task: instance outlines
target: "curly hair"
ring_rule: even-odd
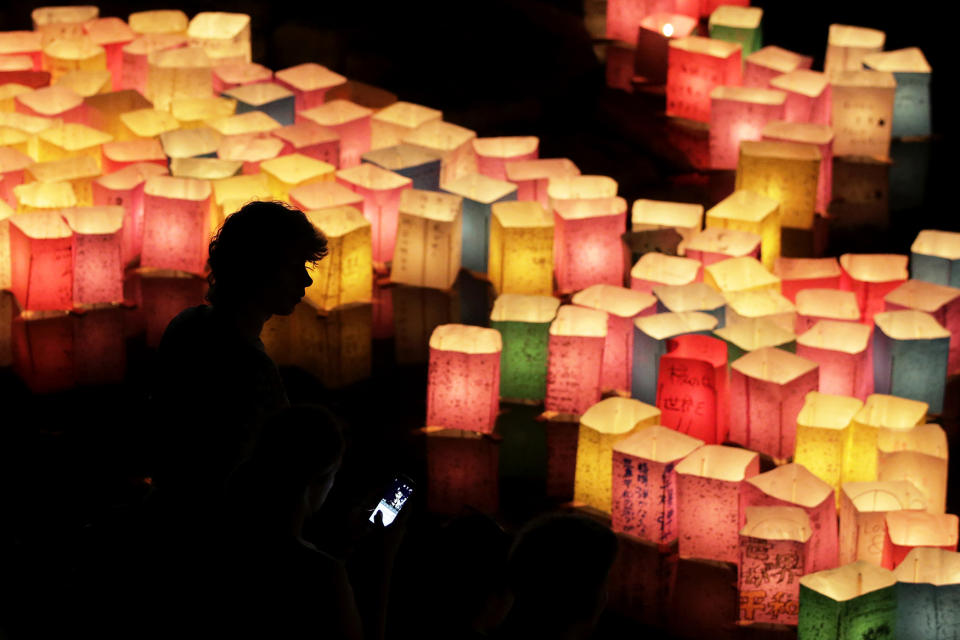
[[[209,243],[207,299],[212,305],[243,296],[250,286],[263,280],[264,274],[274,272],[292,259],[301,259],[305,263],[316,263],[328,254],[327,237],[310,222],[302,211],[279,201],[252,201],[227,218]]]

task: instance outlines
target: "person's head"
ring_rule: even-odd
[[[252,201],[228,217],[209,244],[209,267],[207,300],[214,305],[251,305],[268,314],[289,315],[302,298],[306,289],[312,282],[306,266],[317,262],[327,254],[327,240],[323,233],[313,226],[302,211],[280,202]]]

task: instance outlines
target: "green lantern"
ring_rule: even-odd
[[[511,294],[503,294],[496,299],[491,316],[491,328],[498,330],[502,337],[500,395],[504,399],[526,401],[541,401],[545,398],[546,388],[547,361],[550,325],[556,315],[560,301],[554,297]]]
[[[762,37],[761,22],[763,14],[763,10],[757,7],[744,7],[728,5],[720,5],[709,17],[709,34],[710,38],[742,45],[742,60],[762,47]]]
[[[798,640],[893,640],[895,636],[897,608],[895,575],[890,571],[863,561],[858,561],[841,567],[809,574],[800,579]]]

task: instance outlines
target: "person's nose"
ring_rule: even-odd
[[[308,269],[304,268],[303,273],[303,285],[305,288],[311,286],[313,282]]]

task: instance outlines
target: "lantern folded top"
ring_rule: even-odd
[[[328,163],[306,156],[297,153],[293,153],[266,160],[260,163],[261,171],[275,177],[284,183],[292,185],[335,172],[335,167]]]
[[[939,586],[960,584],[960,553],[943,549],[927,547],[916,547],[910,550],[902,562],[893,570],[898,582],[911,583],[926,583]]]
[[[569,176],[551,177],[548,184],[548,194],[549,198],[558,200],[611,198],[617,195],[618,184],[615,180],[607,176],[593,175],[567,175]]]
[[[10,224],[15,225],[23,234],[32,239],[58,239],[70,237],[73,233],[62,217],[60,211],[39,211],[15,215],[9,218]]]
[[[739,257],[720,261],[704,268],[705,273],[709,275],[708,284],[714,284],[720,292],[725,293],[764,288],[780,289],[780,279],[768,272],[759,261],[751,257]]]
[[[249,134],[223,136],[216,153],[220,158],[232,160],[241,160],[245,162],[258,162],[277,157],[283,149],[284,144],[282,140],[264,133],[253,133]]]
[[[892,453],[900,451],[908,451],[920,453],[945,460],[948,459],[948,441],[945,431],[937,424],[930,423],[919,425],[907,430],[901,430],[881,429],[878,434],[878,450],[885,453]]]
[[[950,337],[950,332],[941,325],[928,313],[911,309],[909,310],[891,311],[877,313],[874,317],[875,324],[885,334],[894,340],[927,340]]]
[[[242,170],[243,163],[239,161],[226,160],[218,158],[175,158],[170,161],[169,165],[171,176],[216,181],[235,176]]]
[[[340,139],[339,134],[332,130],[308,120],[304,120],[272,131],[270,133],[290,144],[295,149],[308,146],[332,142]]]
[[[377,121],[394,124],[413,129],[431,121],[442,119],[442,111],[417,104],[403,101],[398,101],[373,114],[372,119]]]
[[[141,35],[131,42],[124,46],[122,50],[124,54],[134,56],[145,56],[149,57],[154,52],[173,49],[185,45],[187,41],[185,36],[181,33],[158,33],[154,34],[147,34]]]
[[[53,126],[61,126],[62,120],[11,112],[4,112],[0,111],[0,126],[7,126],[34,135]]]
[[[512,136],[506,137],[474,138],[472,144],[475,152],[479,155],[498,158],[508,158],[535,153],[539,147],[540,139],[535,136]]]
[[[926,312],[933,313],[945,305],[955,300],[960,294],[960,288],[941,285],[920,280],[908,280],[886,295],[884,299],[886,303]]]
[[[223,136],[217,131],[208,127],[200,127],[188,129],[177,129],[165,132],[160,135],[160,140],[166,155],[171,158],[190,157],[205,155],[216,152],[222,142]]]
[[[764,105],[779,105],[784,104],[787,95],[784,92],[773,89],[720,85],[711,90],[710,95],[711,100],[725,100]]]
[[[794,313],[797,307],[779,292],[771,289],[762,289],[760,290],[732,291],[726,293],[727,306],[739,316],[746,317],[760,317]]]
[[[474,201],[490,204],[517,190],[516,185],[510,182],[499,180],[477,173],[472,173],[461,177],[445,185],[444,190]]]
[[[817,279],[837,278],[842,274],[837,258],[794,258],[778,257],[774,266],[774,273],[783,280],[794,280]]]
[[[0,55],[8,55],[21,54],[31,52],[39,52],[42,46],[40,33],[33,31],[6,31],[0,33]]]
[[[704,441],[679,432],[671,428],[656,425],[645,428],[614,444],[613,451],[644,459],[662,463],[668,463],[684,458],[700,447],[704,445]]]
[[[358,229],[372,225],[357,208],[345,206],[308,212],[308,216],[311,222],[316,226],[327,236],[331,238],[336,238],[344,236]]]
[[[237,175],[212,182],[213,195],[215,203],[220,206],[231,200],[236,201],[268,200],[272,198],[268,180],[266,175],[262,173],[246,175]]]
[[[704,211],[703,205],[678,202],[660,201],[644,199],[639,199],[633,203],[631,212],[632,228],[636,229],[638,225],[644,224],[701,229]]]
[[[817,321],[814,326],[797,337],[797,344],[807,347],[854,354],[865,352],[870,343],[871,327],[855,322],[839,322],[827,320]]]
[[[865,405],[855,418],[856,422],[863,425],[889,429],[908,430],[924,422],[929,407],[928,403],[886,394],[871,394],[867,399]]]
[[[169,112],[148,108],[121,113],[119,117],[121,121],[134,135],[144,138],[151,138],[179,128],[181,123]]]
[[[235,87],[223,92],[222,94],[252,106],[261,106],[279,100],[286,98],[292,98],[294,94],[288,89],[278,84],[271,82],[262,82],[253,84],[246,84]]]
[[[830,82],[832,85],[850,88],[871,88],[892,89],[896,89],[896,81],[892,73],[867,70],[860,71],[838,71],[833,73],[830,77]]]
[[[799,315],[855,322],[860,319],[861,315],[856,299],[856,293],[835,289],[805,289],[798,292],[796,296],[796,308]]]
[[[670,256],[654,251],[643,254],[630,271],[630,277],[665,284],[686,284],[695,280],[700,272],[702,265],[699,260],[695,260],[691,258],[682,258],[678,256]]]
[[[960,259],[960,233],[936,230],[921,230],[917,236],[911,247],[911,252],[923,255],[934,256],[950,260]]]
[[[462,197],[452,194],[414,189],[406,189],[401,192],[399,208],[399,212],[442,222],[453,222],[462,210]]]
[[[776,89],[795,93],[812,98],[820,96],[831,82],[826,73],[803,69],[798,69],[770,79],[770,86]]]
[[[150,175],[164,175],[168,173],[167,168],[153,163],[137,163],[97,178],[96,182],[107,189],[120,191],[132,189],[147,179]]]
[[[402,142],[432,149],[443,152],[452,151],[476,137],[476,132],[466,128],[443,121],[430,121],[404,136]]]
[[[302,91],[311,91],[329,88],[346,83],[347,79],[343,76],[321,65],[314,63],[305,63],[274,72],[275,77],[294,89]]]
[[[244,113],[221,118],[212,119],[207,121],[208,126],[216,130],[225,136],[255,133],[264,133],[281,128],[281,124],[267,114],[261,111],[254,110]]]
[[[335,181],[323,181],[309,183],[292,188],[289,193],[291,203],[305,210],[313,210],[344,206],[351,206],[362,208],[363,204],[363,197],[359,194],[345,186]]]
[[[411,179],[373,164],[363,163],[354,167],[339,170],[336,174],[337,178],[366,189],[375,190],[389,190],[401,188],[412,183]]]
[[[48,183],[38,182],[23,184],[14,187],[14,195],[21,208],[36,209],[48,209],[73,207],[77,205],[76,194],[71,184],[66,182],[52,182]]]
[[[834,138],[833,128],[823,124],[800,122],[789,122],[778,120],[773,120],[766,123],[763,128],[761,134],[763,138],[818,145],[824,145],[830,143]]]
[[[170,107],[170,112],[180,123],[196,123],[225,118],[235,114],[237,101],[233,99],[221,97],[179,97],[172,100]]]
[[[507,201],[494,203],[491,208],[492,214],[504,228],[554,228],[553,216],[547,213],[538,201]]]
[[[841,430],[847,428],[863,406],[863,402],[857,398],[822,393],[817,391],[809,391],[805,397],[805,402],[797,417],[798,426],[812,427],[820,429],[828,429]]]
[[[512,161],[506,162],[505,169],[508,180],[515,182],[540,179],[549,179],[566,176],[579,175],[580,171],[573,162],[565,158],[551,158],[547,159],[539,159]]]
[[[708,218],[721,218],[738,220],[750,222],[759,222],[776,211],[779,207],[778,201],[758,193],[745,190],[736,190],[729,196],[707,211]]]
[[[746,506],[745,511],[745,524],[740,531],[740,535],[771,540],[790,540],[798,542],[806,542],[812,535],[812,530],[807,512],[797,507],[781,506]],[[746,480],[749,482],[754,478]]]
[[[652,420],[658,420],[661,413],[660,409],[632,398],[611,397],[600,401],[589,408],[582,416],[580,420],[582,425],[604,434],[613,435],[629,433],[640,423],[646,423]]]
[[[561,305],[558,310],[556,316],[549,329],[549,334],[559,336],[596,337],[605,338],[607,334],[607,314],[604,312],[571,305]]]
[[[640,317],[634,320],[635,327],[645,334],[657,340],[662,340],[679,335],[713,330],[719,322],[715,316],[697,311],[687,311],[685,312],[663,313]]]
[[[128,22],[133,32],[141,34],[185,34],[189,21],[187,15],[181,10],[152,10],[132,13],[128,16]]]
[[[181,69],[186,68],[210,68],[211,64],[209,56],[203,48],[196,46],[181,47],[149,52],[149,62],[152,67]]]
[[[840,258],[840,264],[844,271],[857,281],[878,283],[905,280],[909,278],[907,267],[908,257],[904,255],[892,254],[842,254]]]
[[[99,8],[91,5],[80,5],[78,6],[51,6],[34,9],[31,13],[34,29],[42,32],[42,27],[67,24],[79,24],[99,17]]]
[[[80,36],[59,37],[46,44],[43,48],[43,52],[46,56],[63,60],[85,60],[106,54],[104,49],[93,41],[88,35],[78,35]]]
[[[554,212],[564,220],[573,220],[612,216],[622,216],[626,210],[626,200],[620,197],[610,197],[585,200],[561,200],[553,203]]]
[[[191,38],[206,40],[230,39],[242,34],[245,30],[249,30],[251,20],[248,14],[221,12],[199,12],[188,22],[187,35]]]
[[[235,63],[219,65],[214,68],[214,72],[221,81],[229,85],[246,85],[254,83],[268,83],[273,77],[273,72],[265,66],[256,63],[248,62],[243,63]],[[284,95],[292,95],[292,93],[288,92]]]
[[[38,138],[69,151],[75,151],[103,144],[114,140],[111,135],[85,125],[73,123],[66,123],[60,126],[50,128],[40,132]]]
[[[106,206],[95,206],[61,210],[60,213],[74,232],[81,234],[112,234],[122,229],[125,212],[124,207],[119,205],[108,205]]]
[[[149,177],[144,188],[145,194],[158,197],[195,201],[201,201],[210,197],[212,190],[209,181],[158,175]]]
[[[670,47],[686,51],[695,54],[706,55],[718,58],[728,58],[733,55],[740,52],[742,48],[740,44],[719,40],[697,36],[688,36],[684,38],[672,39],[668,42]]]
[[[716,290],[703,282],[696,282],[682,285],[661,285],[653,288],[653,293],[663,305],[667,309],[672,312],[698,311],[722,307],[725,303],[725,298]]]
[[[923,496],[911,481],[894,481],[844,482],[841,490],[860,513],[884,512],[902,510],[909,510],[922,511],[926,509],[926,504]]]
[[[408,144],[401,144],[393,146],[369,151],[363,154],[363,159],[368,162],[374,163],[388,170],[396,171],[440,160],[440,154],[420,147]]]
[[[22,170],[33,164],[32,158],[25,154],[12,148],[0,146],[0,174],[4,174],[10,172]]]
[[[59,84],[47,87],[41,88],[30,93],[18,95],[16,100],[38,115],[46,117],[52,117],[83,105],[83,97],[72,90]]]
[[[709,27],[720,26],[741,29],[755,29],[760,26],[763,14],[763,9],[756,7],[745,7],[730,5],[720,5],[710,14],[709,21]]]
[[[572,295],[571,302],[576,305],[600,310],[624,318],[631,318],[656,304],[656,298],[649,293],[606,284],[595,284]]]
[[[883,48],[885,41],[885,33],[875,29],[863,27],[839,24],[831,24],[829,28],[828,39],[828,44],[833,46],[846,47],[869,48]]]
[[[495,300],[491,314],[490,320],[494,322],[523,322],[541,324],[554,321],[561,301],[550,296],[527,295],[521,294],[501,294]]]
[[[740,145],[740,154],[755,157],[810,161],[821,161],[821,155],[818,149],[808,144],[763,140],[757,141],[743,140]]]
[[[101,173],[96,161],[91,156],[78,156],[61,160],[38,163],[34,164],[27,169],[28,174],[35,180],[42,183],[67,182],[74,180],[96,177]]]
[[[780,349],[769,347],[764,347],[748,353],[733,362],[731,368],[746,376],[780,385],[786,384],[812,371],[818,367],[817,363]]]
[[[766,318],[748,318],[715,330],[713,333],[718,337],[737,346],[745,352],[752,351],[764,347],[777,347],[794,341],[797,337],[793,332]]]
[[[71,70],[61,75],[55,82],[56,85],[67,87],[82,97],[86,98],[96,95],[110,89],[111,73],[106,70]]]
[[[953,514],[936,514],[920,511],[889,511],[885,517],[887,533],[892,543],[899,546],[917,546],[956,547],[958,538],[958,516]]]
[[[301,112],[300,115],[322,126],[337,126],[372,115],[373,110],[347,100],[340,99],[331,101]]]
[[[765,494],[780,500],[800,505],[807,508],[815,507],[834,494],[834,489],[807,469],[803,464],[792,463],[779,466],[770,471],[749,478],[745,481],[752,485]]]
[[[429,345],[431,349],[460,352],[470,354],[482,354],[497,353],[502,350],[502,341],[500,332],[492,329],[459,324],[446,324],[437,326],[431,335]]]
[[[745,479],[747,469],[758,456],[756,452],[728,446],[707,444],[695,450],[682,460],[675,468],[676,472],[689,475],[718,479],[730,482],[738,482]]]
[[[785,74],[808,66],[810,59],[804,56],[776,46],[770,45],[762,48],[746,56],[745,61],[754,64]],[[733,7],[725,7],[729,9]]]
[[[658,12],[647,15],[640,22],[640,26],[645,29],[662,35],[668,37],[676,37],[676,38],[689,36],[696,28],[698,24],[697,20],[690,16],[677,13],[662,12]]]
[[[865,561],[857,561],[834,569],[830,569],[808,574],[800,578],[800,584],[835,601],[847,601],[869,593],[895,585],[896,579],[893,572]]]
[[[720,254],[737,257],[748,256],[756,250],[761,241],[761,236],[754,233],[716,227],[708,227],[693,235],[686,245],[686,250]]]

